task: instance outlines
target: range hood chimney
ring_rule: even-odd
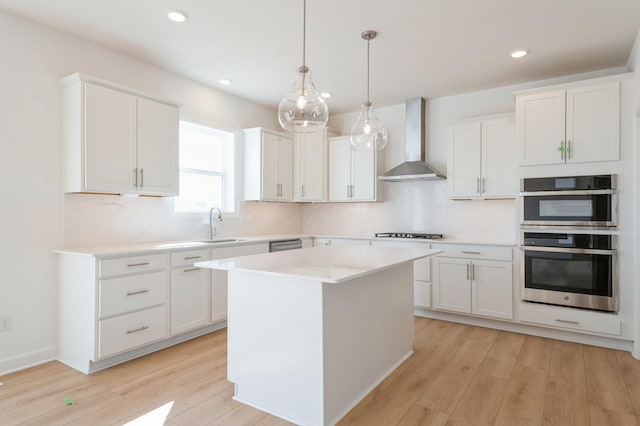
[[[378,178],[378,180],[394,182],[447,179],[445,175],[429,164],[425,160],[425,127],[424,123],[425,111],[425,100],[420,97],[416,98],[407,99],[405,103],[406,108],[405,113],[406,128],[405,133],[405,161]]]

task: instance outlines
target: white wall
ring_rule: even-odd
[[[495,242],[512,244],[517,241],[516,229],[515,204],[514,200],[454,201],[447,199],[447,181],[384,183],[384,202],[374,203],[320,204],[304,205],[303,229],[306,234],[346,236],[372,236],[375,232],[406,231],[442,232],[449,237],[466,241]],[[426,151],[427,160],[442,171],[446,170],[448,137],[447,128],[450,123],[467,118],[515,111],[514,91],[625,72],[620,68],[504,87],[427,100],[426,117],[427,134]],[[381,108],[376,108],[377,116],[389,130],[389,142],[385,151],[385,169],[391,169],[404,160],[404,104]],[[357,112],[330,117],[330,126],[347,135],[357,116]]]
[[[3,207],[0,211],[2,275],[0,283],[0,314],[12,314],[12,330],[0,333],[0,374],[53,358],[56,354],[56,274],[54,249],[131,241],[206,238],[206,215],[180,216],[174,214],[171,199],[141,197],[132,199],[115,196],[80,195],[63,195],[61,191],[61,89],[57,80],[74,72],[81,72],[181,102],[181,115],[187,118],[237,132],[244,127],[263,126],[273,128],[276,124],[275,111],[199,84],[113,51],[0,11],[0,50],[2,54],[0,104],[0,173],[5,186],[3,193]],[[219,234],[300,233],[302,223],[300,206],[272,203],[240,203],[240,215],[226,218],[219,228]]]

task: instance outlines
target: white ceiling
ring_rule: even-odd
[[[356,111],[366,96],[366,42],[359,37],[362,30],[378,30],[378,38],[371,42],[371,98],[376,106],[399,104],[409,97],[421,96],[429,98],[625,65],[640,25],[640,0],[307,0],[307,59],[317,88],[335,93],[329,101],[330,113]],[[259,103],[275,108],[294,78],[294,71],[302,62],[302,0],[0,0],[0,8],[86,39],[103,44],[169,70]],[[180,25],[166,19],[166,9],[180,8],[189,14],[189,20]],[[518,61],[509,58],[509,51],[519,47],[530,49],[530,55]],[[233,85],[224,89],[218,82],[220,78],[232,78]]]

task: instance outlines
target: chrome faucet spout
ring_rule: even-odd
[[[216,227],[212,224],[214,224],[213,216],[214,218],[214,210],[217,214],[216,215],[216,220],[221,223],[223,219],[221,211],[219,207],[215,206],[210,209],[209,214],[209,232],[208,236],[210,240],[217,235],[216,234]]]

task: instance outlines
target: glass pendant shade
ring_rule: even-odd
[[[371,102],[364,102],[358,118],[352,127],[350,137],[350,144],[353,150],[361,151],[376,150],[383,150],[386,146],[388,139],[388,133],[381,121],[377,119]]]
[[[328,107],[320,92],[314,86],[311,76],[311,72],[309,68],[305,66],[301,66],[296,71],[296,78],[293,85],[279,104],[278,111],[278,117],[280,124],[284,130],[301,133],[317,132],[325,128],[329,118]]]

